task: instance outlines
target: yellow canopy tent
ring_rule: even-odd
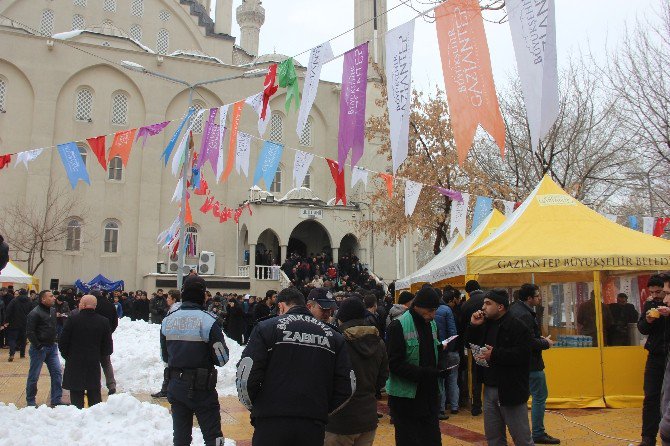
[[[483,287],[518,285],[527,282],[546,284],[564,282],[593,282],[595,303],[601,301],[603,270],[615,273],[667,270],[670,265],[670,241],[665,240],[626,228],[611,221],[571,197],[546,175],[521,206],[489,237],[466,255],[466,279],[477,279]],[[549,390],[548,406],[555,407],[624,407],[640,406],[643,398],[642,379],[646,352],[639,346],[606,347],[603,341],[602,306],[593,304],[598,335],[592,348],[554,348],[544,352]]]
[[[23,271],[14,263],[10,260],[6,266],[0,271],[0,283],[21,284],[25,284],[34,286],[36,290],[39,286],[39,280],[36,278]]]

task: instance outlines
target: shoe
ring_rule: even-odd
[[[165,398],[167,397],[167,393],[161,390],[161,391],[152,394],[150,395],[154,398]]]
[[[25,352],[24,354],[20,354],[20,358],[25,358]]]
[[[438,416],[438,419],[441,420],[447,420],[449,419],[449,415],[448,415],[443,411],[441,411]]]
[[[651,437],[642,437],[642,441],[640,442],[638,446],[655,446],[656,444],[655,438]]]
[[[454,415],[459,413],[459,410],[457,409],[453,409],[449,412],[452,414],[454,414]]]
[[[116,393],[116,389],[112,388],[114,389],[108,389],[108,395],[112,395]]]
[[[9,356],[8,358],[8,362],[12,362],[14,361],[14,357],[13,356]]]
[[[51,404],[52,409],[53,408],[59,406],[68,406],[71,404],[63,402],[61,402],[63,401],[59,402],[55,404]]]
[[[533,442],[536,444],[560,444],[560,440],[547,434],[546,433],[543,437],[533,438]]]
[[[482,409],[478,407],[473,407],[471,411],[471,415],[474,416],[478,416],[482,414]]]

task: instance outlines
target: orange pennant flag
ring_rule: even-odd
[[[393,192],[393,188],[394,178],[392,175],[383,173],[379,173],[379,176],[384,180],[386,184],[387,192],[389,198],[392,198]]]
[[[464,162],[472,144],[478,124],[491,135],[500,149],[501,156],[504,156],[505,136],[505,128],[496,94],[483,20],[478,0],[451,0],[438,6],[435,10],[437,32],[450,116],[460,165]]]
[[[134,140],[135,133],[137,129],[130,129],[132,130],[121,131],[116,133],[108,156],[109,161],[116,156],[120,156],[124,167],[126,167]]]
[[[189,225],[193,225],[193,220],[189,201],[189,197],[186,200],[185,211],[185,223]]]
[[[231,119],[230,134],[229,147],[226,167],[221,179],[222,181],[226,181],[233,167],[235,160],[236,149],[238,128],[242,110],[245,101],[243,100],[235,103],[233,109],[233,114]]]

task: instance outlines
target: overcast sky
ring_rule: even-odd
[[[654,11],[662,0],[556,0],[558,58],[560,67],[565,65],[570,58],[589,49],[600,58],[605,58],[607,48],[612,49],[623,35],[627,23],[632,25],[637,17],[648,17],[656,21]],[[308,49],[353,27],[353,0],[264,0],[263,5],[266,11],[266,19],[260,34],[260,54],[275,52],[291,56]],[[417,18],[412,72],[414,87],[419,90],[432,89],[437,84],[440,88],[444,86],[434,23],[429,23]],[[515,60],[508,24],[486,23],[486,31],[490,49],[495,82],[500,86],[505,84],[507,78],[515,72]],[[387,13],[389,30],[411,19],[418,14],[408,6],[403,5]],[[322,79],[341,82],[341,57],[323,67]],[[353,47],[353,32],[331,42],[334,53],[339,54]],[[233,13],[233,35],[239,38],[240,32]],[[402,0],[387,0],[387,10],[399,4]],[[414,6],[421,11],[427,8],[417,0],[413,0]],[[499,18],[501,13],[485,13],[485,18]],[[307,66],[308,53],[296,59]],[[243,1],[233,0],[233,11]]]

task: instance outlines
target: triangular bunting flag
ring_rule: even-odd
[[[95,155],[99,163],[106,172],[107,170],[107,161],[105,157],[106,151],[106,136],[102,135],[94,138],[89,138],[86,140],[89,146]]]
[[[339,169],[338,163],[336,161],[326,158],[327,163],[330,169],[331,174],[336,186],[336,190],[335,205],[341,201],[346,207],[346,196],[344,180],[344,171]]]

